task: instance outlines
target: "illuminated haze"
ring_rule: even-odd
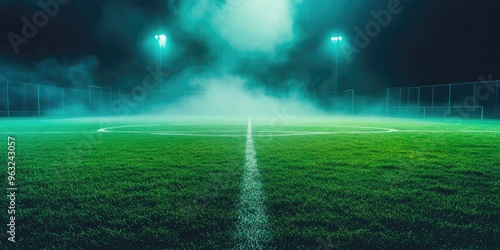
[[[68,1],[27,44],[21,44],[17,54],[6,35],[12,33],[21,34],[24,26],[22,18],[32,19],[35,13],[43,11],[39,3],[56,1],[11,0],[0,3],[0,81],[10,81],[12,108],[19,110],[21,89],[19,81],[86,90],[92,85],[101,86],[103,90],[112,88],[130,96],[130,90],[143,85],[143,79],[160,64],[159,47],[154,37],[162,32],[169,38],[161,52],[162,69],[167,73],[161,84],[146,94],[140,104],[131,108],[130,113],[152,112],[220,114],[267,114],[287,108],[294,113],[314,113],[315,109],[333,112],[332,97],[326,92],[334,90],[333,82],[335,61],[334,48],[329,36],[344,35],[343,48],[359,44],[360,37],[356,30],[365,30],[368,24],[373,25],[377,15],[387,10],[389,1],[343,0],[155,0],[146,1],[130,0],[106,0]],[[404,11],[391,17],[391,22],[380,29],[359,52],[353,55],[349,63],[341,53],[338,65],[338,89],[350,106],[350,98],[344,91],[355,88],[355,113],[381,113],[384,109],[386,87],[417,86],[441,83],[478,81],[478,76],[491,76],[498,79],[498,40],[496,23],[487,18],[464,17],[462,9],[495,17],[494,3],[464,2],[449,10],[449,4],[442,1],[399,1]],[[30,111],[36,104],[36,93],[31,86],[26,93]],[[82,98],[81,110],[88,108],[91,98]],[[59,105],[55,98],[50,108]],[[339,110],[347,110],[341,105]]]
[[[300,94],[304,91],[304,84],[292,78],[286,79],[287,88],[279,93],[265,88],[267,84],[250,74],[243,74],[239,73],[244,66],[249,63],[256,64],[259,70],[265,70],[275,64],[284,62],[288,60],[288,54],[298,40],[300,33],[295,24],[296,9],[301,5],[300,1],[286,0],[267,1],[263,0],[248,1],[232,0],[222,4],[215,4],[211,1],[183,1],[176,12],[176,19],[181,29],[192,34],[196,34],[207,42],[209,49],[214,55],[215,59],[209,66],[202,69],[187,69],[182,73],[168,80],[168,89],[172,89],[172,85],[180,87],[184,84],[188,84],[191,90],[204,91],[200,93],[189,94],[186,98],[179,98],[177,103],[166,108],[167,113],[178,112],[198,113],[202,112],[208,115],[273,115],[276,111],[285,112],[292,109],[296,112],[311,114],[318,111]]]

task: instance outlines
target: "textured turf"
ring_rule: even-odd
[[[494,248],[499,245],[500,222],[500,123],[491,121],[477,122],[454,122],[369,118],[346,118],[334,117],[285,120],[255,118],[252,125],[253,143],[271,241],[268,246],[280,249],[391,248]],[[237,247],[235,239],[240,221],[238,216],[246,161],[247,133],[247,119],[219,120],[135,118],[115,121],[105,118],[83,119],[22,119],[0,120],[0,135],[6,140],[9,135],[16,138],[16,184],[20,190],[17,195],[16,234],[17,247],[21,249],[54,248],[165,249],[225,249]],[[7,144],[0,151],[2,165],[7,166]],[[0,213],[2,224],[8,223],[8,213]],[[0,209],[7,211],[8,201],[6,196]],[[2,238],[1,247],[11,244]]]

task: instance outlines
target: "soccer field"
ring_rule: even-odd
[[[15,237],[18,248],[29,249],[49,248],[118,249],[299,249],[390,248],[450,249],[461,248],[496,249],[500,244],[500,126],[498,121],[470,121],[454,122],[380,118],[312,117],[278,121],[266,118],[214,119],[134,117],[120,120],[111,118],[5,119],[0,121],[0,134],[6,142],[9,136],[15,139],[16,180]],[[7,232],[9,198],[5,196],[0,206],[3,238],[10,237]],[[7,161],[8,148],[6,143],[0,149],[5,188],[8,184]]]

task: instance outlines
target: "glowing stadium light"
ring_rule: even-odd
[[[331,37],[332,42],[342,41],[343,37],[342,39],[342,36],[334,36],[336,37]]]
[[[155,39],[158,40],[159,48],[159,67],[161,70],[162,66],[162,48],[165,48],[166,46],[167,36],[163,34],[158,34],[160,35],[155,35]]]
[[[155,35],[155,39],[157,39],[159,43],[160,47],[165,47],[166,45],[167,38],[166,35],[162,34],[158,35]]]
[[[334,88],[335,102],[337,101],[338,81],[338,60],[337,51],[335,51],[335,84]],[[331,36],[331,41],[335,44],[337,44],[343,40],[343,37],[341,36],[333,36],[332,38]]]

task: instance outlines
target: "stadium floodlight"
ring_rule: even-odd
[[[159,48],[159,54],[160,60],[159,67],[161,70],[162,66],[162,48],[166,47],[166,43],[167,39],[166,35],[162,34],[158,34],[160,35],[155,35],[155,39],[158,40]]]
[[[342,39],[342,36],[334,36],[336,37],[331,37],[331,39],[333,42],[342,41],[343,37]]]
[[[334,89],[335,101],[335,103],[337,98],[338,84],[338,58],[337,53],[338,55],[336,48],[335,51],[335,85]],[[331,36],[331,41],[335,44],[337,44],[343,40],[343,37],[341,36],[333,36],[332,38]]]
[[[155,35],[155,39],[157,39],[159,43],[160,48],[161,47],[165,47],[166,45],[167,38],[166,35],[162,34],[158,35]]]

